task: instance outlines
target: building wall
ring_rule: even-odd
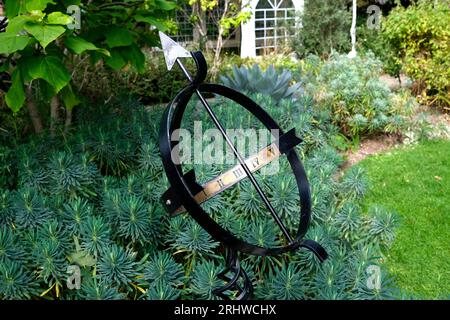
[[[252,14],[250,19],[245,23],[241,25],[241,57],[256,57],[256,46],[255,23],[255,10],[260,0],[244,0],[243,4],[246,10],[250,11]],[[296,11],[299,12],[303,11],[304,5],[304,0],[292,0],[292,2]],[[249,4],[248,8],[246,6]]]

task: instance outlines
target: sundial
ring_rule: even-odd
[[[204,83],[207,72],[207,63],[201,51],[189,52],[160,31],[160,38],[167,66],[170,71],[176,63],[190,83],[179,92],[168,105],[162,118],[159,141],[163,165],[170,187],[162,196],[161,200],[170,216],[187,213],[215,239],[223,244],[228,250],[225,269],[218,275],[226,284],[215,291],[215,295],[228,300],[232,295],[238,300],[251,298],[253,290],[252,283],[239,262],[238,252],[260,256],[279,255],[283,253],[295,251],[302,247],[310,250],[322,261],[328,257],[325,249],[315,241],[304,238],[309,226],[311,211],[311,201],[309,183],[303,166],[294,148],[302,141],[295,135],[295,129],[284,132],[263,108],[248,97],[233,89],[217,84]],[[198,98],[202,106],[232,152],[238,164],[202,185],[197,182],[194,170],[184,172],[182,165],[173,161],[172,157],[173,151],[179,142],[171,140],[173,133],[180,128],[187,105],[194,96]],[[245,179],[248,179],[260,198],[267,212],[279,228],[285,239],[285,245],[277,247],[261,247],[241,239],[215,221],[210,214],[203,209],[201,204],[211,199]],[[276,130],[280,133],[275,142],[270,144],[246,158],[241,155],[224,128],[220,120],[205,98],[206,95],[221,96],[232,101],[250,113],[268,130]],[[280,157],[286,157],[297,185],[300,205],[299,214],[300,220],[295,234],[291,234],[253,174]],[[192,76],[179,58],[192,58],[196,66],[196,74]]]

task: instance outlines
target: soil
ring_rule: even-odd
[[[390,89],[394,91],[399,89],[402,88],[407,88],[411,87],[412,83],[411,81],[406,75],[402,74],[400,76],[400,82],[398,78],[391,76],[387,74],[384,74],[380,76],[380,80],[386,84]]]
[[[342,165],[339,176],[349,167],[354,165],[371,155],[381,153],[385,151],[393,148],[401,144],[401,140],[399,136],[393,135],[384,135],[362,141],[359,146],[358,150],[350,150],[345,154],[347,161]],[[445,125],[447,129],[450,133],[450,115],[443,113],[433,113],[428,115],[428,120],[434,125]]]
[[[377,137],[365,140],[361,142],[358,149],[354,151],[351,150],[347,152],[346,156],[347,160],[342,167],[342,172],[349,167],[352,166],[366,158],[367,156],[380,153],[389,149],[393,148],[401,143],[398,136],[387,135]]]

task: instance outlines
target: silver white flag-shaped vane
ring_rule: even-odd
[[[161,32],[159,32],[159,34],[165,58],[166,63],[168,70],[171,70],[177,59],[177,58],[184,57],[191,57],[191,53],[177,43],[168,36],[165,34]]]

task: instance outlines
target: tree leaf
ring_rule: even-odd
[[[46,81],[42,79],[37,79],[38,84],[39,88],[40,96],[45,102],[49,102],[56,94],[56,92],[53,86],[51,85]],[[25,79],[24,79],[25,81],[27,80]]]
[[[42,79],[46,81],[51,85],[52,85],[56,92],[57,93],[68,84],[71,78],[70,74],[62,63],[57,57],[51,56],[46,56],[42,57],[33,57],[29,58],[24,61],[24,65],[31,79]]]
[[[164,10],[168,11],[173,9],[177,6],[176,3],[170,2],[163,0],[155,0],[155,3],[158,8]]]
[[[73,91],[71,86],[69,85],[68,85],[62,89],[61,92],[61,97],[67,109],[71,109],[77,105],[80,104],[80,101]]]
[[[25,95],[21,73],[20,68],[16,68],[12,74],[12,85],[8,91],[5,96],[5,100],[9,108],[15,113],[19,111],[23,105],[25,101]]]
[[[8,20],[8,24],[6,28],[6,32],[13,34],[17,34],[16,35],[24,30],[24,27],[27,22],[31,21],[30,17],[26,15],[20,15]]]
[[[61,12],[52,12],[47,16],[47,20],[48,24],[65,25],[67,25],[73,22],[73,18]]]
[[[49,3],[54,4],[56,3],[52,0],[26,0],[26,8],[28,11],[28,12],[36,10],[42,11],[46,8]]]
[[[17,16],[18,14],[26,12],[25,5],[26,0],[6,0],[5,5],[6,15],[9,19],[10,18]]]
[[[66,39],[64,43],[66,47],[70,49],[72,51],[77,54],[81,54],[85,51],[98,51],[103,54],[107,56],[110,56],[110,52],[105,49],[100,48],[96,47],[93,43],[89,42],[82,38],[78,36],[76,37],[70,37]]]
[[[154,26],[159,30],[164,32],[164,31],[168,30],[168,26],[166,21],[164,20],[158,19],[152,16],[136,15],[135,14],[134,19],[138,22],[144,22]]]
[[[133,38],[131,34],[127,29],[115,27],[112,27],[107,30],[105,34],[106,38],[106,42],[110,48],[125,46],[130,46],[133,42]]]
[[[29,36],[25,35],[20,35],[12,34],[8,32],[3,32],[5,33],[0,33],[0,54],[5,54],[9,55],[10,54],[24,49],[27,45],[30,39]]]
[[[126,48],[121,48],[121,54],[139,73],[143,73],[145,70],[145,56],[142,52],[140,48],[135,44],[131,46]]]
[[[122,55],[121,50],[117,49],[119,48],[115,48],[110,51],[111,55],[111,56],[105,59],[105,63],[110,67],[115,70],[118,70],[122,68],[126,65],[127,62]]]
[[[55,40],[61,35],[65,32],[65,28],[61,26],[45,25],[33,23],[25,24],[25,30],[30,33],[33,37],[37,39],[44,49],[49,44]]]

